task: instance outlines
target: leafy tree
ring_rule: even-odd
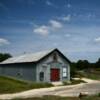
[[[71,63],[71,69],[70,67],[71,73],[71,77],[74,77],[76,74],[77,69],[76,68],[76,63],[74,62]]]
[[[96,69],[100,69],[100,57],[97,62],[93,63],[88,62],[88,60],[79,60],[76,62],[72,62],[71,65],[71,77],[73,77],[77,75],[80,74],[77,72],[82,71],[88,72],[88,73],[93,71],[94,70],[95,72]],[[78,73],[79,74],[77,74],[77,73]]]
[[[95,62],[95,67],[98,68],[100,68],[100,57],[96,63]]]
[[[13,57],[8,53],[0,53],[0,62],[1,62],[11,57]]]
[[[76,64],[77,69],[82,70],[84,67],[83,61],[81,60],[79,60]]]

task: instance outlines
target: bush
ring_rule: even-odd
[[[63,81],[63,85],[71,85],[71,81]]]
[[[100,93],[98,93],[99,98],[100,97]]]
[[[71,79],[71,81],[63,81],[63,84],[66,85],[72,85],[82,83],[86,83],[82,80],[77,80]]]

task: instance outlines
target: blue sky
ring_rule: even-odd
[[[92,62],[97,61],[97,60],[100,56],[100,0],[0,0],[0,52],[6,52],[10,53],[15,56],[18,55],[23,54],[24,52],[28,53],[33,52],[54,48],[58,48],[59,49],[72,61],[76,61],[80,59],[86,59]]]

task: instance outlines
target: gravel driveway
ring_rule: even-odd
[[[100,93],[100,81],[96,81],[88,79],[84,79],[86,78],[82,79],[87,82],[89,83],[83,83],[75,85],[65,86],[60,86],[48,88],[37,89],[29,90],[24,92],[9,94],[0,95],[0,99],[3,100],[11,99],[16,98],[21,98],[36,97],[46,95],[51,95],[66,96],[78,96],[80,92],[86,92],[90,95],[98,93]]]

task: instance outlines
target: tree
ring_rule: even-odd
[[[79,60],[76,64],[77,69],[82,70],[84,68],[83,61],[81,60]]]
[[[76,68],[80,70],[86,69],[89,68],[89,62],[86,60],[79,60],[76,64]]]
[[[95,62],[95,67],[98,68],[100,68],[100,57],[96,63]]]
[[[71,69],[70,67],[71,73],[71,77],[74,77],[76,74],[77,69],[76,68],[76,63],[74,62],[71,63]]]
[[[0,62],[1,62],[11,57],[13,57],[8,53],[0,53]]]

